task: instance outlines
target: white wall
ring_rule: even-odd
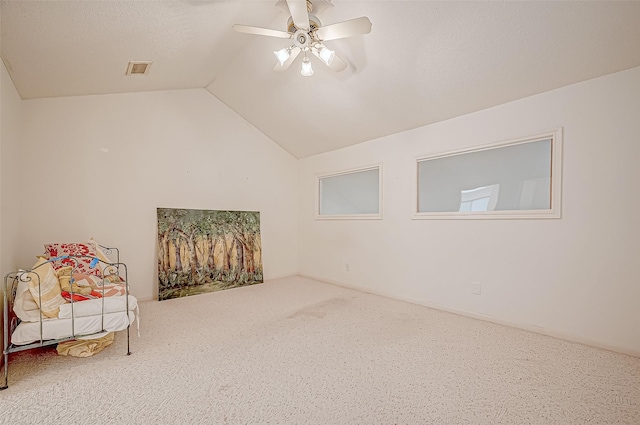
[[[299,270],[301,274],[398,298],[487,318],[640,355],[640,189],[640,68],[635,68],[468,115],[328,153],[300,160],[299,209]],[[563,215],[561,219],[533,220],[411,220],[416,157],[529,136],[559,127],[564,127]],[[315,174],[336,172],[381,162],[383,166],[384,219],[359,221],[314,221]],[[482,282],[482,296],[471,295],[471,281]]]
[[[640,181],[640,67],[454,119],[297,161],[203,89],[20,101],[5,70],[1,68],[0,197],[0,245],[3,270],[30,265],[45,242],[81,240],[92,236],[103,243],[121,246],[124,261],[128,263],[133,292],[141,298],[153,298],[157,292],[155,247],[156,207],[261,210],[265,276],[268,280],[295,272],[428,305],[464,312],[639,354],[640,244],[640,193],[636,186]],[[563,126],[564,132],[563,218],[558,220],[410,220],[416,157],[522,137]],[[314,221],[316,172],[325,174],[383,163],[384,220]],[[482,296],[471,295],[472,280],[483,284]],[[13,169],[20,166],[18,179]]]
[[[0,60],[0,277],[4,277],[7,272],[17,267],[18,263],[15,248],[19,241],[19,191],[16,159],[21,138],[22,120],[22,103],[3,63]],[[0,338],[2,334],[3,307],[0,301]],[[5,287],[3,279],[0,288]],[[0,298],[2,294],[2,289],[0,289]]]
[[[47,242],[81,241],[93,237],[102,244],[120,247],[123,261],[127,263],[133,294],[142,299],[157,298],[156,207],[260,211],[265,279],[295,274],[297,270],[296,199],[297,160],[286,152],[203,89],[143,93],[42,99],[24,101],[26,123],[21,154],[17,159],[22,167],[21,177],[24,190],[22,197],[21,243],[18,252],[20,263],[29,267]]]
[[[1,198],[0,207],[0,267],[2,271],[2,275],[16,266],[16,257],[14,249],[19,240],[18,234],[19,208],[18,202],[19,196],[19,187],[17,183],[19,179],[18,168],[15,160],[17,157],[21,139],[21,132],[23,119],[22,102],[3,63],[0,67],[0,161],[0,194]]]

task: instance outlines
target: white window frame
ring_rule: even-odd
[[[438,154],[419,157],[415,162],[412,219],[554,219],[561,218],[562,184],[562,147],[563,143],[562,128],[545,132],[528,137],[471,148],[453,151],[442,154]],[[508,210],[473,212],[419,212],[419,166],[421,162],[446,157],[516,145],[545,140],[551,139],[551,208],[534,210]]]
[[[383,176],[382,163],[363,167],[349,169],[341,172],[317,174],[316,176],[315,211],[315,220],[381,220],[383,216],[382,210],[383,206],[383,193],[382,189],[383,185]],[[320,215],[320,209],[321,201],[320,197],[321,179],[367,171],[378,170],[378,213],[366,214],[353,214],[331,215]]]

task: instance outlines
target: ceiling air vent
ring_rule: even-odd
[[[143,75],[148,73],[149,68],[153,61],[130,61],[127,68],[126,75]]]

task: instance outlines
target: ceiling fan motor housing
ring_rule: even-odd
[[[311,38],[311,37],[307,31],[303,30],[298,30],[294,33],[293,42],[294,40],[294,45],[298,47],[303,50],[308,48],[310,44]]]

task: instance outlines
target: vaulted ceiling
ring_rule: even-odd
[[[285,30],[289,12],[275,0],[165,1],[46,1],[1,1],[0,6],[1,31],[0,53],[22,99],[194,88],[204,88],[296,157],[308,156],[411,129],[606,74],[640,66],[640,2],[536,2],[317,0],[323,26],[367,15],[373,24],[371,34],[324,42],[349,64],[346,70],[335,74],[313,56],[314,76],[300,76],[300,57],[286,72],[274,72],[274,51],[291,44],[288,40],[233,32],[233,23]],[[130,60],[153,60],[146,76],[124,76]]]

